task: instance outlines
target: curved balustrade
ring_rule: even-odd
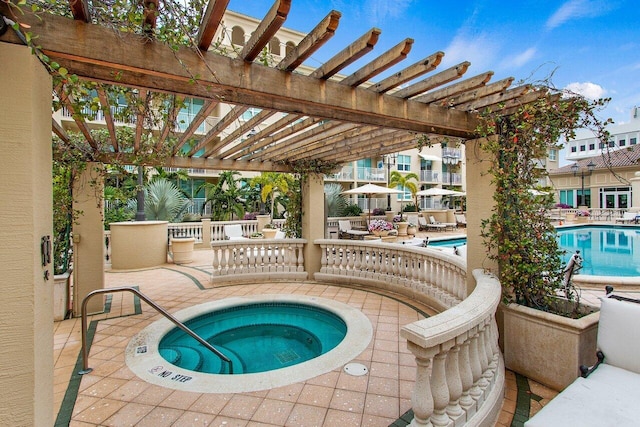
[[[315,240],[322,248],[321,272],[315,274],[315,279],[337,283],[354,283],[386,289],[406,295],[442,310],[439,314],[404,326],[400,334],[406,338],[409,350],[415,355],[417,367],[412,402],[414,418],[410,426],[494,425],[502,405],[504,386],[504,365],[498,345],[498,335],[495,314],[502,295],[498,279],[479,270],[473,271],[476,287],[470,296],[466,295],[466,261],[459,257],[443,253],[435,249],[380,243],[359,243],[355,241]]]
[[[416,357],[417,369],[412,401],[414,416],[411,426],[442,426],[472,424],[477,425],[491,425],[496,419],[502,403],[504,384],[504,365],[498,345],[498,336],[495,314],[501,295],[500,283],[492,276],[486,275],[480,270],[475,270],[476,287],[470,296],[457,305],[435,316],[412,323],[402,328],[401,335],[408,340],[408,348]]]
[[[212,282],[240,282],[278,280],[305,280],[308,276],[304,268],[304,259],[303,250],[307,240],[301,239],[248,239],[244,240],[222,241],[210,242],[213,253],[213,270],[211,278]]]
[[[168,224],[168,236],[169,240],[176,237],[187,237],[194,238],[196,243],[203,243],[203,230],[201,222],[185,222],[183,223],[172,223]]]
[[[384,288],[410,297],[440,310],[445,310],[461,302],[466,297],[466,262],[458,256],[447,254],[436,249],[426,248],[416,248],[404,245],[347,240],[324,240],[314,241],[322,248],[321,267],[320,272],[315,274],[316,280],[328,281],[336,283],[346,282]]]

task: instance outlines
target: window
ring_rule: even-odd
[[[245,42],[244,37],[245,37],[245,33],[243,29],[241,27],[235,26],[232,30],[232,36],[231,38],[232,44],[240,46],[244,46]]]
[[[548,156],[549,160],[553,161],[557,160],[557,150],[555,149],[551,149],[549,150],[549,154]]]
[[[615,142],[616,141],[612,140],[608,142],[608,147],[613,148],[611,147],[615,147]]]
[[[397,162],[397,170],[400,171],[410,171],[411,157],[412,156],[406,155],[398,155]]]
[[[635,138],[630,138],[630,145],[636,145],[637,143],[637,138],[633,137]]]
[[[423,171],[428,171],[432,170],[433,164],[434,163],[430,160],[421,159],[420,170]]]
[[[572,153],[576,153],[577,151],[577,147],[575,146],[571,146],[571,151]]]
[[[242,114],[241,119],[242,120],[247,121],[254,117],[256,115],[262,110],[258,108],[249,108]]]
[[[618,146],[620,147],[624,147],[626,144],[626,140],[624,139],[620,139],[618,142]]]
[[[599,144],[599,149],[604,149],[605,147],[605,143],[601,142]]]
[[[586,151],[586,145],[581,145],[580,147],[580,151],[582,152]]]
[[[274,37],[273,37],[269,43],[269,50],[271,54],[280,56],[281,51],[280,46],[280,42],[278,38]]]
[[[589,150],[591,151],[595,150],[595,143],[591,143],[590,145],[589,143]]]
[[[413,200],[411,192],[405,188],[404,192],[402,186],[397,186],[396,190],[403,191],[403,193],[399,193],[397,196],[397,200],[400,201],[409,201]]]

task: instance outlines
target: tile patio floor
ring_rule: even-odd
[[[132,293],[114,294],[107,299],[108,313],[92,316],[90,329],[95,329],[90,352],[90,365],[95,371],[83,376],[75,374],[80,367],[80,319],[72,319],[54,323],[54,415],[57,419],[56,426],[265,426],[403,426],[407,423],[398,419],[411,408],[411,395],[415,372],[415,361],[398,332],[403,325],[433,314],[431,309],[399,295],[371,292],[355,287],[340,287],[307,281],[302,283],[269,283],[254,285],[212,286],[209,282],[211,267],[211,252],[202,250],[195,252],[194,263],[182,266],[169,264],[156,268],[138,271],[106,271],[106,286],[135,286],[171,313],[201,303],[233,296],[280,293],[318,296],[337,300],[360,309],[372,323],[374,335],[367,349],[354,360],[369,367],[369,374],[358,377],[349,375],[338,369],[295,384],[265,391],[232,394],[202,393],[180,391],[149,384],[135,376],[124,363],[124,350],[131,337],[161,317],[143,303],[140,307]],[[511,372],[507,372],[505,399],[497,426],[518,426],[554,396],[555,392]],[[596,304],[601,291],[587,291],[582,298]]]

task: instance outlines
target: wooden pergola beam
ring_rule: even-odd
[[[405,59],[411,50],[414,40],[410,38],[407,38],[400,43],[389,50],[341,81],[341,83],[353,87],[361,84],[386,70],[392,66]]]
[[[456,107],[465,103],[480,99],[506,90],[513,82],[514,78],[510,77],[487,85],[458,95],[445,100],[447,107]]]
[[[69,4],[74,21],[75,20],[86,22],[90,22],[90,14],[87,0],[69,0]]]
[[[241,58],[248,62],[252,62],[269,42],[273,36],[281,27],[284,23],[290,10],[291,0],[276,0],[267,14],[252,34],[250,38],[246,43],[240,54]]]
[[[52,118],[52,129],[55,134],[63,141],[65,142],[69,142],[70,140],[68,135],[64,129],[56,120]]]
[[[334,10],[329,13],[288,55],[275,67],[287,71],[291,71],[295,69],[330,39],[334,35],[339,23],[339,20],[341,16],[340,12]]]
[[[181,105],[183,101],[182,98],[174,95],[172,98],[172,106],[167,119],[164,124],[159,138],[156,145],[156,150],[160,150],[165,141],[175,126],[176,119]]]
[[[186,143],[193,135],[197,129],[211,113],[215,108],[218,104],[218,101],[214,99],[215,100],[210,100],[200,109],[187,128],[182,134],[178,142],[173,150],[173,155],[179,152]]]
[[[372,28],[351,44],[337,54],[320,67],[313,71],[309,77],[317,79],[328,79],[367,53],[371,51],[377,42],[381,31],[376,28]]]
[[[333,161],[348,162],[360,159],[364,156],[369,157],[375,157],[384,154],[400,151],[400,146],[403,149],[415,147],[415,135],[404,131],[395,130],[367,141],[367,146],[365,147],[351,143],[350,141],[344,141],[344,147],[335,149],[330,153],[322,158],[326,161]]]
[[[227,170],[237,170],[261,172],[267,172],[271,171],[280,172],[292,172],[291,167],[283,163],[235,161],[227,160],[213,159],[198,157],[187,157],[175,156],[166,159],[146,162],[143,166],[155,166],[172,167],[188,169]],[[117,163],[127,165],[137,165],[141,158],[132,153],[110,153],[104,152],[97,155],[95,160],[106,164]]]
[[[287,158],[295,161],[308,158],[321,157],[327,153],[332,152],[338,148],[342,147],[347,141],[352,142],[357,141],[361,142],[367,139],[367,141],[382,134],[394,132],[395,130],[382,129],[377,127],[369,126],[357,126],[353,128],[332,137],[321,139],[299,150],[293,150],[287,153]]]
[[[300,119],[300,117],[289,115],[273,124],[279,128],[286,126],[288,127],[276,133],[270,133],[269,136],[262,136],[261,139],[250,146],[245,148],[231,157],[234,160],[248,158],[267,147],[271,145],[275,145],[278,141],[297,133],[319,122],[319,119],[307,118],[297,123],[292,123]],[[291,125],[285,123],[284,119],[290,116],[292,116]]]
[[[384,93],[420,76],[432,71],[439,65],[444,55],[444,52],[439,51],[388,77],[376,84],[375,84],[368,89],[378,93]]]
[[[465,74],[471,62],[465,61],[448,69],[429,77],[428,77],[421,81],[399,90],[391,94],[392,96],[405,99],[410,98],[423,93],[452,81],[461,77]]]
[[[203,148],[214,140],[216,136],[232,123],[246,111],[248,110],[248,107],[236,105],[199,141],[195,148],[197,151]],[[202,157],[208,157],[222,147],[221,141],[219,139],[213,146],[208,148]]]
[[[203,16],[196,39],[196,44],[201,51],[207,51],[211,44],[225,12],[228,6],[229,0],[210,0],[207,5],[207,7]]]
[[[454,108],[467,111],[472,110],[476,111],[487,107],[491,105],[499,104],[522,96],[531,90],[531,85],[523,85],[501,92],[458,105]]]
[[[427,103],[437,102],[485,85],[490,80],[494,73],[489,71],[462,81],[437,90],[434,90],[425,94],[412,98],[416,101]]]
[[[264,128],[266,129],[258,130],[255,134],[250,136],[239,144],[220,152],[219,157],[222,158],[229,158],[233,160],[237,160],[247,153],[248,149],[255,149],[260,140],[269,136],[270,135],[275,133],[299,119],[299,117],[294,115],[288,115]]]
[[[98,149],[97,143],[96,143],[91,134],[86,122],[80,116],[73,106],[73,97],[65,93],[63,85],[56,89],[59,98],[69,111],[71,114],[80,131],[83,135],[91,147],[92,148],[97,151]]]
[[[149,97],[149,93],[146,89],[141,89],[138,95],[138,99],[142,102],[137,106],[136,123],[134,139],[134,152],[136,153],[140,150],[140,145],[144,128],[145,111],[148,106]]]
[[[105,119],[106,124],[111,141],[113,147],[115,152],[119,152],[119,146],[116,134],[115,126],[109,102],[105,91],[103,86],[99,85],[96,90],[100,101]]]
[[[221,148],[227,147],[230,149],[234,149],[239,143],[233,144],[235,140],[236,140],[244,134],[259,125],[263,121],[277,113],[275,111],[267,110],[262,110],[262,111],[235,129],[227,136],[220,141]],[[188,155],[193,155],[193,153],[189,153]],[[222,156],[221,154],[218,156]]]
[[[273,145],[262,151],[257,155],[249,157],[251,159],[255,159],[259,157],[262,160],[273,160],[285,152],[304,146],[307,142],[309,140],[319,135],[333,135],[344,131],[354,125],[348,123],[344,123],[332,121],[332,122],[323,123],[309,129],[288,139],[278,141],[278,143]]]

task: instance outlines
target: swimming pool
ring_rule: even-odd
[[[562,261],[566,263],[575,250],[580,250],[583,257],[583,267],[577,274],[597,276],[612,276],[625,277],[640,276],[640,227],[603,225],[593,225],[591,226],[575,226],[561,227],[557,229],[560,249],[567,251]],[[450,239],[429,242],[429,246],[451,247],[466,244],[466,239]]]

